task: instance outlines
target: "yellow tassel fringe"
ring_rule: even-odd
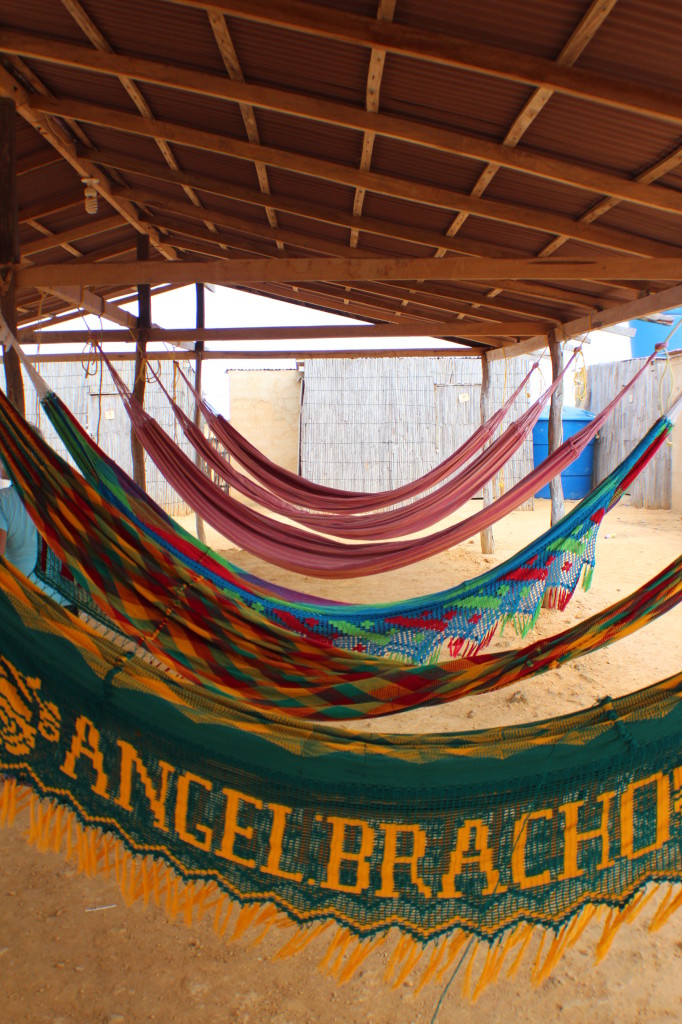
[[[0,826],[12,826],[22,814],[29,820],[25,839],[41,852],[61,852],[87,876],[114,876],[127,906],[143,899],[145,906],[152,902],[164,909],[170,920],[181,918],[188,927],[212,913],[214,933],[221,939],[234,923],[228,941],[251,937],[254,947],[274,928],[295,929],[273,958],[293,957],[332,928],[330,941],[319,963],[319,970],[335,978],[340,985],[349,981],[365,961],[388,939],[389,932],[365,938],[328,920],[300,928],[270,903],[236,904],[212,881],[183,881],[171,868],[147,855],[134,856],[121,841],[93,827],[83,826],[73,813],[57,803],[39,798],[32,790],[9,779],[0,779]],[[599,917],[605,918],[594,952],[597,963],[607,954],[621,925],[631,923],[663,888],[651,885],[619,909],[588,904],[556,933],[524,921],[490,944],[459,930],[424,946],[407,933],[399,934],[385,969],[384,980],[395,989],[406,983],[425,960],[414,994],[430,983],[444,984],[466,959],[461,994],[472,1002],[500,978],[507,959],[514,954],[505,976],[513,979],[527,957],[534,935],[541,933],[531,972],[531,983],[538,986],[552,974],[566,952],[578,943],[589,924]],[[648,926],[652,932],[663,926],[682,905],[682,885],[669,884]],[[239,910],[233,922],[235,904]]]

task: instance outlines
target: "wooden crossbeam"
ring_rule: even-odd
[[[272,359],[301,360],[332,358],[354,359],[363,358],[391,358],[409,356],[427,357],[432,356],[481,357],[481,350],[466,347],[458,348],[454,347],[448,348],[419,348],[379,349],[310,351],[298,348],[278,350],[260,348],[256,350],[211,350],[202,352],[202,360],[248,360],[268,358]],[[171,352],[147,352],[148,360],[152,363],[159,361],[179,361],[196,359],[196,353],[192,350],[179,349]],[[32,363],[66,362],[82,362],[84,357],[82,352],[56,355],[45,354],[25,356]],[[132,361],[136,358],[133,351],[106,352],[106,357],[111,361]],[[100,361],[101,357],[96,350],[89,350],[87,354],[88,361]]]
[[[442,337],[457,335],[466,339],[495,335],[527,336],[533,331],[537,333],[537,324],[474,324],[456,320],[430,324],[419,323],[347,325],[257,327],[188,329],[150,328],[145,332],[149,342],[160,342],[172,344],[187,344],[199,341],[210,342],[314,340],[417,337],[421,336]],[[44,332],[25,330],[21,332],[21,341],[27,343],[31,341],[52,344],[84,344],[93,338],[106,342],[118,342],[134,338],[136,329],[131,322],[131,331],[122,332],[117,330],[97,331],[54,331]],[[544,330],[552,329],[549,323]]]
[[[448,209],[462,209],[473,215],[553,235],[561,234],[609,250],[653,256],[672,255],[680,251],[677,247],[612,228],[581,224],[562,214],[471,195],[376,172],[358,170],[333,161],[305,155],[270,146],[263,146],[164,120],[151,119],[76,100],[59,100],[41,96],[30,96],[27,104],[32,111],[94,124],[148,138],[158,139],[249,161],[260,160],[271,166],[373,192],[418,203]]]
[[[0,52],[19,53],[62,65],[116,76],[127,82],[132,78],[189,92],[238,103],[249,119],[249,141],[257,144],[260,140],[252,119],[254,106],[360,131],[369,137],[380,135],[576,187],[597,195],[604,195],[670,212],[682,213],[682,193],[658,186],[627,179],[622,176],[536,151],[500,144],[458,131],[442,128],[379,112],[377,106],[362,110],[352,105],[273,88],[246,84],[233,67],[234,81],[224,77],[143,58],[117,55],[30,34],[0,29]],[[212,25],[223,16],[211,11]],[[361,164],[363,170],[369,169],[369,159]]]
[[[328,258],[229,260],[206,262],[176,262],[173,266],[153,261],[123,262],[114,264],[82,263],[77,265],[57,264],[15,268],[17,287],[35,287],[62,284],[96,287],[122,283],[185,284],[199,282],[228,285],[272,282],[403,280],[498,281],[502,278],[545,281],[584,280],[682,280],[682,257],[655,259],[613,257],[591,261],[562,259],[473,259],[469,258],[429,259],[357,258]]]
[[[555,333],[556,339],[562,341],[578,337],[591,331],[605,328],[629,320],[674,308],[682,302],[682,284],[678,284],[673,287],[644,296],[632,301],[613,306],[591,316],[581,318],[562,324]],[[542,345],[542,338],[532,338],[519,343],[501,347],[486,354],[489,361],[508,357],[510,355],[524,355],[538,350]]]
[[[87,289],[72,287],[51,287],[45,289],[48,293],[52,294],[73,306],[75,311],[82,310],[95,315],[103,317],[112,322],[118,323],[127,328],[134,328],[137,324],[137,317],[123,310]]]
[[[294,0],[268,0],[267,5],[258,0],[170,0],[180,5],[204,10],[210,8],[247,20],[284,28],[322,38],[329,38],[368,48],[381,47],[387,51],[423,61],[475,72],[482,75],[518,82],[535,87],[546,86],[557,92],[617,109],[639,114],[678,125],[682,124],[682,107],[676,94],[639,83],[632,83],[595,72],[560,66],[550,60],[448,34],[426,30],[414,25],[381,22],[353,13]]]
[[[78,154],[76,145],[60,126],[50,118],[29,109],[29,93],[4,67],[0,67],[0,95],[12,99],[16,105],[17,111],[54,149],[64,160],[74,168],[79,177],[94,177],[99,179],[98,189],[103,198],[139,231],[143,230],[139,222],[135,209],[124,200],[118,200],[112,196],[109,181],[104,179],[96,166],[88,158]],[[151,240],[160,253],[170,260],[175,259],[175,252],[154,234]]]

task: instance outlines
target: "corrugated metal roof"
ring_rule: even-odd
[[[679,46],[682,6],[669,0],[620,0],[589,32],[584,25],[587,0],[398,0],[391,25],[377,26],[375,0],[324,0],[292,8],[255,4],[223,19],[235,52],[222,52],[211,21],[217,9],[181,0],[80,0],[86,23],[52,0],[23,0],[1,12],[0,35],[3,63],[18,85],[17,148],[20,240],[35,266],[64,266],[81,255],[118,261],[130,253],[138,230],[172,241],[179,259],[218,260],[256,254],[271,258],[331,256],[401,258],[435,256],[533,258],[549,250],[555,260],[604,261],[627,252],[680,254],[682,169],[672,160],[647,177],[647,171],[682,147],[682,114],[672,104],[682,85]],[[569,274],[550,282],[526,277],[477,280],[473,263],[467,282],[416,279],[359,282],[349,291],[341,283],[304,281],[297,292],[281,282],[248,285],[248,290],[318,305],[380,320],[401,307],[400,289],[411,286],[411,305],[436,325],[441,312],[496,291],[500,321],[542,316],[568,322],[583,310],[617,307],[644,291],[667,292],[675,279],[651,280],[644,265],[635,280],[577,280]],[[111,206],[101,197],[97,218],[119,217],[119,223],[101,233],[74,195],[92,172],[119,196]],[[40,309],[63,310],[67,306],[19,283],[20,320],[26,321]],[[504,144],[510,133],[519,155],[535,173],[505,164],[516,159],[513,144],[497,155],[504,165],[485,176],[489,158],[478,143]],[[537,83],[550,81],[559,59],[565,78],[519,121]],[[169,123],[159,144],[135,103],[140,95],[153,119]],[[619,199],[623,187],[646,175],[638,202]],[[363,121],[371,70],[378,116]],[[51,233],[63,244],[31,253],[31,245]],[[387,46],[382,69],[371,58],[377,38]],[[321,20],[315,32],[301,20],[307,10]],[[22,32],[27,41],[2,42],[7,31]],[[96,70],[98,47],[113,64]],[[231,84],[225,61],[244,85]],[[155,62],[131,69],[127,58]],[[118,293],[113,282],[98,289],[103,294]],[[219,224],[217,235],[208,228],[212,212]],[[264,98],[260,86],[279,91]]]

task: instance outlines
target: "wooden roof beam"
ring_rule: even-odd
[[[104,36],[83,8],[78,0],[62,0],[63,4],[97,51],[113,55],[114,51]],[[123,74],[117,74],[118,79],[138,110],[143,116],[152,118],[153,114],[146,100],[135,82],[130,76]],[[162,139],[156,139],[156,143],[165,161],[171,169],[178,170],[179,166],[167,142]],[[185,186],[185,191],[192,203],[197,206],[201,205],[197,196],[190,186]],[[211,225],[207,222],[209,229]]]
[[[582,280],[682,280],[682,257],[647,259],[632,257],[612,257],[592,260],[540,259],[497,259],[453,258],[445,259],[325,258],[226,260],[212,263],[178,262],[172,265],[153,261],[124,262],[113,264],[49,264],[15,269],[17,287],[36,287],[54,284],[102,286],[118,283],[157,284],[166,283],[183,284],[201,282],[220,284],[257,284],[271,282],[402,280],[498,281],[502,278],[547,281]]]
[[[216,10],[207,10],[208,18],[219,50],[230,79],[243,83],[244,78],[237,54],[224,15]],[[249,103],[241,102],[239,106],[249,141],[255,144],[260,144],[260,136],[253,106]],[[260,190],[263,195],[270,195],[270,187],[266,165],[261,161],[255,161],[254,165]],[[275,210],[270,206],[264,205],[268,222],[273,229],[279,227]],[[277,241],[278,248],[284,249],[283,242]]]
[[[138,231],[143,230],[133,207],[124,201],[118,200],[111,194],[110,184],[95,164],[77,153],[76,145],[63,129],[50,118],[29,109],[29,94],[12,76],[5,68],[0,67],[0,95],[13,99],[17,107],[17,111],[74,169],[79,177],[93,177],[98,179],[97,189],[100,195],[129,222]],[[175,255],[171,248],[155,235],[151,240],[160,253],[170,260],[174,259]]]
[[[381,84],[386,56],[386,51],[382,48],[373,47],[370,54],[368,67],[365,102],[366,110],[372,113],[378,113]],[[364,129],[360,163],[360,169],[365,171],[370,169],[376,133],[375,131]],[[392,21],[395,10],[396,0],[379,0],[377,11],[377,20],[382,21]],[[353,216],[357,218],[361,216],[366,192],[364,188],[358,187],[355,191],[353,206]],[[359,237],[359,232],[358,228],[352,228],[350,235],[350,244],[352,248],[357,248]]]
[[[98,218],[92,217],[80,224],[57,234],[52,234],[22,245],[22,257],[29,257],[61,246],[65,244],[71,244],[81,239],[103,234],[113,230],[119,229],[127,223],[116,213],[106,218]]]
[[[674,308],[682,302],[682,284],[677,284],[669,288],[637,299],[631,302],[610,306],[594,316],[581,318],[561,324],[554,332],[554,339],[559,341],[572,339],[595,330],[603,329],[629,320]],[[534,337],[516,345],[502,347],[487,356],[492,360],[511,355],[521,355],[536,351],[542,346],[542,339]]]
[[[603,74],[557,65],[554,61],[455,36],[432,32],[413,25],[378,22],[371,18],[298,0],[269,0],[267,6],[258,0],[170,0],[178,5],[201,9],[214,8],[232,16],[323,38],[329,38],[369,48],[380,47],[389,52],[428,62],[522,83],[534,87],[548,87],[557,92],[584,100],[675,124],[682,124],[682,108],[676,96],[664,90],[616,79]]]
[[[281,350],[268,348],[237,350],[226,349],[220,350],[205,350],[202,354],[202,360],[222,359],[239,360],[252,360],[265,358],[273,358],[289,360],[308,360],[328,358],[356,359],[363,358],[393,358],[403,356],[427,357],[432,356],[481,357],[481,350],[469,347],[452,347],[437,347],[388,349],[378,349],[366,348],[351,350],[342,349],[321,351],[290,348]],[[65,363],[83,361],[83,353],[27,355],[28,361],[35,364],[56,362]],[[149,357],[155,361],[182,361],[196,358],[196,351],[177,349],[169,352],[159,351],[150,352]],[[106,358],[112,361],[133,361],[136,357],[134,352],[122,351],[120,352],[106,352]],[[87,352],[87,359],[97,362],[102,358],[95,349]]]
[[[115,304],[108,302],[90,290],[73,287],[56,287],[52,286],[45,289],[48,293],[52,294],[70,304],[77,310],[81,309],[87,312],[107,319],[128,328],[135,328],[137,324],[137,317],[119,308]]]
[[[556,59],[557,65],[570,66],[575,62],[615,5],[618,0],[594,0]],[[535,89],[505,136],[503,146],[512,149],[517,146],[522,137],[544,108],[553,95],[553,90],[545,87]],[[488,163],[482,172],[472,190],[472,194],[481,195],[485,192],[502,165],[496,161]],[[457,234],[469,215],[460,211],[454,219],[447,232],[450,237]],[[441,247],[435,255],[442,257],[447,251]],[[550,255],[547,251],[542,255]]]
[[[205,343],[259,341],[352,340],[387,338],[406,338],[422,336],[425,332],[423,323],[412,322],[396,324],[330,325],[296,327],[290,326],[229,327],[197,329],[191,328],[174,329],[150,328],[148,335],[148,341],[182,345],[201,340]],[[135,323],[125,324],[132,329],[132,337],[127,331],[109,330],[103,332],[81,331],[42,332],[38,330],[25,330],[19,333],[22,343],[79,344],[94,335],[103,342],[112,343],[134,339],[136,328]],[[430,323],[428,334],[433,337],[453,335],[466,328],[471,338],[485,337],[486,324],[465,324],[457,320]],[[530,327],[526,324],[519,336],[526,336]]]
[[[373,192],[441,208],[466,210],[471,214],[549,234],[562,234],[601,248],[624,252],[655,256],[672,255],[680,250],[674,246],[637,236],[615,229],[583,225],[566,216],[529,207],[482,198],[375,172],[359,171],[341,164],[272,147],[258,146],[213,133],[165,121],[158,121],[74,100],[57,100],[32,95],[27,102],[31,110],[94,124],[148,138],[164,138],[175,143],[250,161],[260,158],[269,165],[353,187],[362,186]]]
[[[457,131],[433,126],[371,109],[362,110],[352,105],[263,86],[248,85],[240,80],[229,82],[219,76],[140,58],[109,54],[33,35],[0,29],[0,52],[22,53],[55,63],[116,76],[127,81],[127,75],[156,84],[239,104],[240,109],[262,108],[356,130],[368,136],[380,135],[480,162],[543,178],[601,195],[670,212],[682,213],[682,194],[653,184],[641,177],[634,181],[617,174],[527,149],[517,149],[512,143],[530,123],[528,113],[521,112],[502,144]],[[258,133],[250,131],[249,138],[254,144]],[[594,0],[602,7],[603,0]]]

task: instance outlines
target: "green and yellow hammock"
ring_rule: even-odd
[[[476,684],[486,666],[491,684],[500,663],[471,669],[457,660],[425,665],[406,665],[334,648],[330,649],[275,625],[254,609],[200,577],[177,556],[140,531],[131,519],[123,515],[36,438],[0,393],[0,441],[7,466],[41,534],[104,611],[127,636],[143,645],[148,652],[198,686],[215,689],[234,701],[307,719],[323,718],[338,720],[381,714],[454,699]],[[634,452],[611,487],[609,499],[642,460],[665,439],[671,426],[664,417]],[[502,579],[530,591],[536,577],[542,587],[548,572],[531,567],[520,573],[509,573]],[[561,542],[572,558],[585,559],[585,548],[570,535]],[[606,497],[599,492],[590,531],[594,539]],[[508,682],[524,673],[523,652],[506,674]],[[476,608],[463,600],[459,613],[466,619],[478,617]],[[588,626],[585,643],[598,636],[599,627]]]
[[[245,707],[155,670],[122,652],[48,599],[0,560],[0,770],[7,779],[0,791],[0,821],[9,822],[28,814],[29,837],[41,850],[63,850],[88,873],[114,872],[128,901],[152,899],[189,923],[209,913],[219,935],[260,934],[274,925],[291,926],[283,952],[293,953],[325,933],[324,966],[342,982],[385,940],[394,945],[386,976],[396,985],[411,976],[443,983],[461,966],[465,988],[472,996],[532,953],[536,982],[547,976],[595,916],[602,919],[596,955],[605,953],[617,928],[660,892],[650,926],[658,927],[682,904],[682,673],[619,700],[605,698],[589,710],[549,721],[477,732],[418,736],[365,734],[305,723]]]

